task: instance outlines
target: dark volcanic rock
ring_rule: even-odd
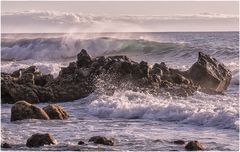
[[[48,106],[43,108],[43,109],[48,115],[50,119],[62,119],[60,120],[64,119],[67,119],[69,116],[65,110],[60,105],[54,104],[49,104]]]
[[[40,134],[38,133],[31,136],[31,137],[27,139],[27,140],[26,146],[29,147],[38,147],[46,145],[56,144],[56,140],[53,137],[53,136],[48,133],[44,134]]]
[[[51,83],[54,79],[52,75],[50,74],[46,74],[48,75],[38,75],[34,77],[34,81],[35,85],[44,86],[48,83]]]
[[[2,95],[1,94],[2,103],[14,103],[20,100],[25,100],[30,102],[31,103],[38,103],[39,101],[39,99],[36,93],[32,88],[27,85],[19,84],[12,81],[2,81],[1,85]]]
[[[151,68],[148,63],[143,61],[139,63],[131,60],[126,56],[122,55],[104,57],[104,56],[93,58],[83,49],[77,56],[77,61],[69,63],[69,66],[62,68],[57,78],[55,78],[51,75],[44,75],[33,66],[25,69],[21,69],[16,71],[11,74],[1,73],[1,94],[2,103],[14,103],[20,100],[25,100],[31,103],[48,102],[63,102],[76,100],[87,96],[95,91],[100,91],[109,95],[112,95],[116,89],[120,90],[125,89],[142,92],[150,93],[156,95],[162,95],[168,92],[172,95],[177,96],[187,96],[192,95],[196,90],[211,94],[221,93],[228,88],[231,78],[231,73],[224,65],[208,55],[204,54],[200,52],[198,61],[187,71],[181,71],[176,69],[168,68],[165,62],[157,63]]]
[[[197,141],[191,141],[188,143],[187,144],[185,147],[186,150],[191,151],[204,150],[203,146],[202,145],[202,144]]]
[[[2,143],[1,146],[1,148],[12,148],[10,144],[6,143]]]
[[[81,51],[77,56],[77,62],[76,62],[78,67],[82,67],[90,65],[92,61],[90,56],[87,52],[86,50],[82,49]]]
[[[25,101],[19,101],[17,102],[12,106],[11,111],[11,121],[14,121],[26,119],[41,119],[48,120],[49,118],[45,111],[40,108],[37,107],[28,103]]]
[[[209,89],[213,90],[217,92],[222,92],[227,89],[232,77],[231,71],[226,68],[223,64],[219,62],[214,58],[201,52],[199,52],[199,54],[198,61],[192,65],[192,66],[188,71],[190,80],[191,78],[195,84],[199,85],[203,88]]]
[[[111,146],[115,145],[114,144],[114,139],[109,139],[103,136],[94,136],[90,138],[89,141],[90,142],[92,142],[96,144],[101,144]]]

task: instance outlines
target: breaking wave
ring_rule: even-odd
[[[174,122],[185,124],[195,125],[207,127],[215,127],[225,129],[234,129],[239,130],[238,96],[233,97],[231,96],[222,96],[220,95],[210,96],[203,93],[197,92],[194,96],[185,98],[175,97],[170,96],[165,98],[157,96],[157,97],[151,95],[137,92],[129,91],[119,91],[115,92],[113,96],[103,96],[94,100],[87,106],[88,110],[88,113],[101,118],[113,118],[136,119],[146,119],[163,121]]]
[[[14,59],[18,60],[37,59],[46,60],[57,59],[61,59],[72,58],[76,57],[77,53],[79,53],[81,49],[86,49],[92,56],[96,56],[112,54],[120,54],[143,53],[141,54],[158,53],[168,52],[170,51],[179,50],[185,47],[185,43],[163,43],[145,40],[139,39],[120,39],[104,37],[97,38],[91,39],[80,39],[65,37],[58,38],[43,38],[21,39],[14,40],[12,39],[2,39],[2,47],[1,51],[2,55],[2,59],[7,59],[5,60]]]

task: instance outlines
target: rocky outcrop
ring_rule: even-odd
[[[43,109],[42,111],[42,109],[30,104],[25,101],[19,101],[13,105],[11,109],[11,121],[14,121],[26,119],[41,119],[48,120],[49,118],[49,117]]]
[[[198,61],[192,65],[192,66],[188,71],[188,76],[192,81],[193,79],[194,84],[199,85],[204,89],[208,90],[212,90],[218,92],[222,92],[227,89],[232,77],[231,71],[226,68],[223,64],[219,62],[214,58],[208,55],[207,55],[200,52],[199,53]]]
[[[157,95],[163,95],[168,91],[171,95],[180,96],[187,96],[191,95],[197,90],[209,93],[221,93],[228,88],[231,78],[231,72],[221,63],[210,56],[200,52],[198,61],[187,71],[182,71],[170,68],[163,62],[159,64],[155,63],[152,68],[148,63],[143,61],[139,63],[131,60],[126,56],[113,56],[92,58],[87,52],[86,50],[82,50],[77,56],[77,61],[69,63],[69,66],[62,68],[58,77],[54,79],[51,75],[44,75],[33,66],[26,69],[21,69],[10,74],[5,73],[1,73],[2,103],[14,103],[20,100],[26,100],[31,103],[48,102],[62,102],[71,101],[85,97],[97,90],[109,95],[113,94],[116,89],[129,89],[134,91],[145,92]]]
[[[109,139],[103,136],[94,136],[90,138],[89,141],[90,142],[92,142],[96,144],[100,144],[104,145],[113,146],[115,143],[113,138]]]
[[[38,147],[46,145],[49,145],[56,144],[56,141],[51,134],[48,133],[44,134],[40,134],[38,133],[31,136],[31,137],[27,139],[27,141],[26,146],[29,147]]]
[[[202,145],[202,144],[197,141],[191,141],[188,143],[187,144],[185,147],[186,150],[189,151],[193,151],[204,150],[203,146]]]
[[[65,111],[60,105],[54,104],[50,104],[42,109],[46,112],[50,119],[59,119],[64,120],[62,119],[66,119],[70,116]]]

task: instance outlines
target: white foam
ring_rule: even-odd
[[[131,119],[135,118],[142,119],[147,119],[163,121],[175,121],[179,123],[185,123],[194,125],[207,126],[223,128],[239,129],[238,114],[239,114],[238,107],[238,97],[236,97],[217,95],[212,96],[197,92],[194,96],[186,98],[164,98],[159,96],[155,97],[151,95],[148,95],[141,93],[129,91],[124,92],[117,92],[112,96],[103,96],[91,102],[88,106],[88,112],[93,115],[102,118],[122,118]]]
[[[40,71],[44,74],[51,74],[55,77],[57,77],[62,66],[63,67],[68,65],[66,63],[48,62],[41,62],[30,60],[23,60],[25,61],[15,62],[3,62],[1,65],[1,72],[11,73],[17,70],[22,68],[26,68],[32,65],[36,66],[39,70]]]

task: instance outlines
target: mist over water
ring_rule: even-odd
[[[2,72],[9,72],[32,65],[36,65],[43,73],[52,73],[56,78],[61,67],[67,66],[70,61],[75,61],[77,55],[81,49],[86,49],[92,57],[104,55],[126,55],[131,59],[139,62],[143,60],[148,62],[151,66],[155,63],[165,62],[169,67],[187,70],[197,60],[198,50],[211,55],[224,64],[232,71],[233,77],[229,87],[224,95],[208,95],[197,91],[193,96],[185,97],[177,97],[171,96],[167,97],[157,96],[126,90],[118,90],[111,96],[95,92],[86,98],[77,100],[73,102],[61,103],[70,115],[70,119],[59,122],[54,120],[48,121],[34,120],[15,123],[10,123],[10,111],[11,105],[6,104],[2,105],[2,140],[18,144],[17,148],[24,148],[25,139],[35,132],[49,132],[56,136],[59,143],[56,147],[45,147],[42,149],[63,149],[64,145],[71,148],[76,144],[79,139],[87,139],[91,136],[96,135],[106,135],[115,137],[120,140],[118,145],[108,150],[184,150],[179,147],[170,143],[175,139],[194,140],[199,140],[207,146],[207,150],[238,150],[239,117],[239,32],[193,32],[183,33],[92,33],[58,34],[3,34],[1,54],[2,61],[1,68]],[[162,143],[153,143],[155,139],[160,139]],[[40,104],[41,107],[46,104]]]

